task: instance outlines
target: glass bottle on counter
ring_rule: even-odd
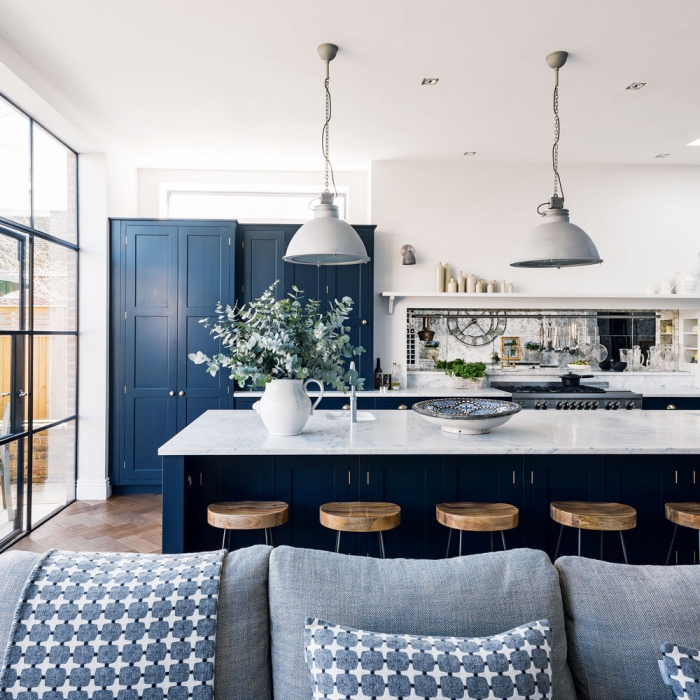
[[[397,363],[394,361],[393,365],[391,377],[391,385],[390,389],[394,391],[399,391],[401,387],[400,386],[400,380],[398,372]]]
[[[379,391],[382,387],[383,383],[383,371],[380,364],[380,358],[377,358],[377,363],[374,372],[374,389]]]

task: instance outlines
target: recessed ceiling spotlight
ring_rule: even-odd
[[[700,139],[698,139],[686,145],[690,146],[700,146]]]
[[[421,84],[423,85],[432,86],[437,84],[439,80],[438,78],[424,78]]]
[[[664,158],[669,156],[671,154],[667,153],[660,153],[655,156],[655,158]]]
[[[476,154],[476,152],[474,151],[468,151],[463,153],[464,156],[475,156]]]
[[[639,90],[645,87],[647,83],[643,82],[633,82],[625,89],[630,90]]]

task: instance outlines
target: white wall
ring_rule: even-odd
[[[534,209],[551,195],[552,179],[550,166],[519,164],[482,164],[467,160],[459,162],[428,162],[388,161],[371,164],[371,222],[378,225],[375,244],[375,356],[382,357],[383,366],[405,361],[405,304],[400,305],[395,316],[387,316],[387,300],[377,296],[383,291],[435,291],[434,270],[438,262],[448,262],[456,272],[475,273],[486,279],[514,281],[517,292],[578,292],[643,293],[647,284],[670,279],[677,270],[700,270],[700,167],[659,165],[641,166],[603,166],[563,165],[562,174],[571,221],[582,227],[594,240],[604,261],[603,265],[568,269],[516,269],[509,266],[521,237],[541,221]],[[399,249],[406,243],[415,246],[417,266],[402,266]]]
[[[160,209],[161,185],[176,183],[180,184],[241,186],[254,185],[317,186],[319,194],[323,186],[324,176],[322,172],[295,171],[252,171],[142,169],[138,170],[138,217],[159,218],[162,214]],[[355,224],[369,223],[369,197],[367,172],[342,172],[335,172],[336,185],[348,187],[348,220]]]

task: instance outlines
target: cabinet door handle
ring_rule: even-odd
[[[407,405],[403,404],[402,404],[398,406],[398,410],[407,410]]]
[[[368,321],[366,320],[362,320],[362,325],[367,325],[368,323]]]
[[[676,410],[676,406],[674,404],[670,404],[666,406],[667,410]]]
[[[350,410],[350,404],[345,404],[342,406],[342,410]]]
[[[175,396],[175,391],[170,391],[169,394],[171,397],[174,396]]]
[[[178,395],[182,397],[185,396],[185,391],[180,391]]]

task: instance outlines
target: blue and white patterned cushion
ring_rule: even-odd
[[[661,644],[662,661],[660,662],[662,674],[665,680],[671,687],[676,698],[683,700],[700,700],[700,651],[691,648],[665,643]]]
[[[308,617],[305,628],[306,657],[310,672],[314,699],[340,700],[368,698],[422,698],[527,699],[532,700],[552,697],[551,671],[550,626],[546,619],[523,625],[498,635],[484,638],[468,638],[398,635],[363,631]]]

